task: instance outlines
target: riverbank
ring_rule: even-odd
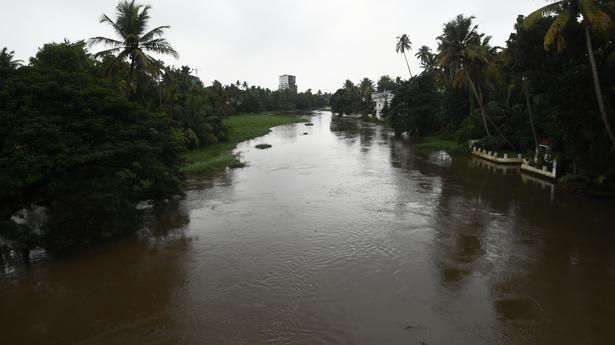
[[[220,143],[184,153],[183,157],[185,161],[182,171],[189,175],[198,174],[202,174],[226,167],[233,168],[237,168],[245,166],[238,155],[233,153],[233,151],[238,143],[268,134],[272,127],[288,124],[306,122],[308,121],[297,116],[285,115],[275,115],[270,112],[243,114],[231,116],[224,120],[224,124],[230,128],[230,136],[227,142]]]
[[[417,149],[424,150],[441,150],[446,151],[449,153],[467,153],[468,149],[467,146],[449,137],[445,136],[437,135],[439,136],[430,136],[423,138],[423,141],[415,146]]]

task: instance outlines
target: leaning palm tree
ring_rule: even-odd
[[[15,60],[14,58],[15,52],[13,51],[9,51],[5,46],[0,52],[0,67],[2,67],[10,69],[16,69],[22,65],[24,61],[20,60]]]
[[[484,127],[487,137],[492,136],[487,122],[488,117],[484,108],[483,88],[490,83],[498,75],[492,49],[489,45],[490,38],[478,33],[477,26],[472,24],[474,17],[465,17],[459,14],[455,19],[445,25],[443,34],[437,38],[439,42],[439,58],[438,63],[440,67],[449,69],[451,85],[455,86],[468,85],[479,106]]]
[[[481,36],[477,33],[478,26],[473,24],[474,16],[465,17],[461,13],[453,20],[445,24],[443,32],[437,39],[439,42],[438,51],[439,63],[442,68],[448,69],[449,75],[449,81],[452,82],[460,66],[457,65],[459,52],[470,46],[480,44]]]
[[[129,1],[125,0],[119,3],[116,8],[116,21],[104,14],[99,22],[109,24],[120,38],[116,39],[101,37],[94,37],[89,40],[90,47],[101,43],[112,48],[95,53],[95,57],[114,55],[111,65],[112,68],[120,62],[128,60],[130,64],[128,74],[128,80],[132,83],[134,71],[142,73],[159,74],[163,67],[160,61],[147,53],[153,53],[169,55],[177,59],[178,55],[167,40],[163,38],[164,30],[171,26],[160,26],[146,32],[150,17],[149,12],[152,7],[135,4],[134,0]]]
[[[592,73],[597,101],[599,109],[604,126],[615,150],[615,136],[611,128],[605,106],[596,63],[594,53],[591,36],[592,32],[601,33],[607,32],[613,28],[613,21],[605,9],[601,7],[601,2],[597,0],[562,0],[560,1],[551,1],[552,3],[541,8],[535,11],[526,18],[525,23],[528,27],[533,25],[545,16],[555,16],[554,20],[547,32],[544,39],[544,43],[545,49],[549,49],[555,45],[560,52],[566,49],[566,41],[564,34],[569,27],[580,20],[584,29],[587,51]]]
[[[488,36],[481,40],[480,44],[473,44],[460,51],[456,63],[461,66],[461,73],[457,74],[454,81],[454,85],[468,84],[479,106],[481,112],[484,128],[487,136],[491,136],[487,121],[489,117],[486,112],[485,107],[485,103],[483,91],[485,87],[492,86],[493,82],[499,78],[499,71],[493,48],[490,47],[490,37]]]
[[[409,71],[410,77],[411,79],[412,77],[412,73],[407,59],[406,52],[411,50],[412,44],[407,34],[401,34],[403,35],[397,37],[396,52],[399,53],[403,54],[404,57]]]

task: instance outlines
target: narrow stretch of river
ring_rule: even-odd
[[[0,276],[0,344],[7,344],[379,344],[615,344],[615,203],[567,194],[551,184],[520,173],[518,168],[502,167],[469,157],[416,151],[407,140],[394,138],[389,130],[378,124],[334,117],[328,112],[319,112],[310,117],[314,127],[298,124],[274,128],[270,135],[240,144],[238,149],[250,166],[191,181],[187,197],[157,212],[139,235],[60,259],[35,260],[31,269],[5,267]],[[268,151],[253,148],[259,142],[273,145]]]

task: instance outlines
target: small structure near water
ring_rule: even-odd
[[[506,152],[500,156],[498,152],[490,151],[476,147],[472,147],[472,155],[491,161],[496,163],[505,164],[523,164],[523,156],[519,153],[516,157],[512,156],[509,156]]]
[[[521,170],[527,172],[539,175],[545,177],[553,179],[557,178],[557,160],[553,158],[552,148],[546,141],[538,145],[536,149],[535,154],[533,160],[524,159],[521,166]]]
[[[536,149],[533,159],[525,159],[522,154],[517,154],[516,156],[505,153],[501,155],[497,152],[476,147],[477,140],[470,140],[469,145],[471,150],[471,154],[491,162],[502,164],[520,165],[521,171],[523,172],[530,173],[551,179],[557,178],[557,160],[553,159],[552,149],[548,142],[541,143]]]
[[[515,164],[500,164],[484,159],[477,157],[471,157],[470,163],[475,167],[479,168],[484,169],[492,173],[500,173],[503,175],[514,174],[518,174],[520,170],[519,166]]]

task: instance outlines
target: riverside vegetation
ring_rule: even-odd
[[[349,81],[333,95],[317,92],[272,91],[240,81],[226,86],[216,80],[207,86],[187,67],[169,67],[153,55],[180,56],[163,36],[170,26],[150,27],[151,8],[131,1],[120,1],[113,16],[102,15],[100,22],[113,28],[116,37],[94,37],[83,41],[47,43],[27,62],[16,60],[13,50],[0,49],[0,260],[7,249],[21,253],[27,263],[31,249],[43,247],[50,253],[60,253],[82,245],[115,237],[139,228],[142,216],[136,205],[145,200],[157,205],[181,193],[182,181],[187,174],[208,172],[223,166],[239,166],[243,163],[231,152],[237,142],[268,132],[270,126],[297,121],[287,117],[237,114],[319,108],[329,104],[335,113],[371,113],[371,92],[391,90],[396,94],[393,102],[385,107],[385,116],[397,134],[408,133],[415,136],[433,136],[423,147],[452,147],[469,139],[484,137],[482,145],[495,149],[531,151],[542,138],[552,141],[564,169],[586,184],[609,190],[615,189],[615,141],[611,129],[615,87],[614,0],[555,1],[527,17],[520,16],[505,48],[492,47],[489,37],[479,32],[471,17],[459,16],[445,25],[436,52],[423,45],[417,52],[424,71],[408,80],[383,76],[377,84],[366,78],[356,85]],[[408,35],[401,35],[395,49],[406,58],[412,46]]]
[[[270,132],[270,128],[281,125],[307,121],[296,116],[275,115],[268,113],[258,113],[256,114],[242,114],[226,118],[223,122],[230,130],[229,137],[227,141],[208,146],[198,149],[185,152],[184,156],[186,164],[182,168],[183,171],[190,174],[198,174],[207,173],[223,167],[227,167],[236,168],[245,166],[238,154],[233,153],[233,150],[238,143],[264,135]]]
[[[289,116],[251,115],[236,115],[242,113],[318,108],[327,105],[328,95],[321,92],[274,91],[238,82],[227,86],[215,80],[207,87],[186,67],[176,68],[166,65],[150,54],[179,56],[163,35],[170,26],[149,27],[151,8],[131,1],[122,1],[117,5],[115,18],[103,14],[101,22],[114,28],[117,37],[94,37],[88,40],[45,44],[27,64],[14,58],[14,52],[6,48],[0,50],[0,257],[10,249],[22,254],[26,263],[32,248],[43,247],[50,253],[60,253],[85,244],[114,237],[139,228],[141,214],[136,207],[139,202],[149,200],[155,205],[181,193],[182,180],[187,174],[205,172],[220,167],[241,165],[231,151],[237,142],[267,133],[270,127],[300,120]],[[108,48],[93,53],[100,44]]]
[[[436,38],[436,51],[427,46],[420,47],[414,56],[420,60],[422,72],[407,80],[384,76],[376,83],[367,78],[356,84],[348,80],[331,98],[331,108],[337,114],[372,113],[371,92],[389,90],[395,94],[393,101],[385,106],[384,115],[397,134],[407,133],[417,137],[428,137],[423,148],[466,150],[468,139],[482,139],[478,144],[491,150],[520,152],[532,157],[537,144],[548,142],[557,154],[560,172],[568,175],[563,181],[582,181],[581,189],[594,189],[615,192],[615,138],[613,134],[615,84],[615,0],[568,0],[552,2],[527,16],[519,16],[514,29],[504,48],[491,45],[491,37],[480,32],[472,17],[460,15],[444,25],[442,34]],[[412,45],[406,34],[398,37],[396,50],[406,56]]]

